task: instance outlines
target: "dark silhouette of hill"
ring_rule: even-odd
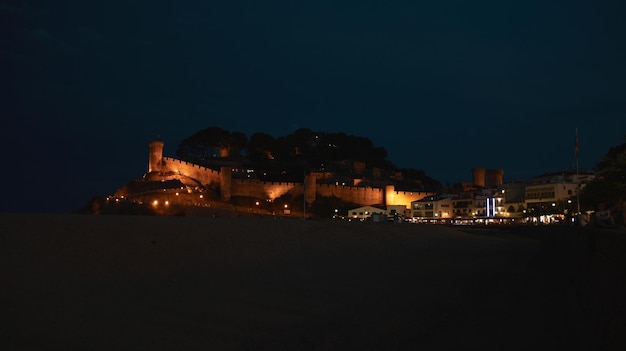
[[[249,138],[241,132],[232,132],[216,127],[208,127],[186,138],[178,145],[176,156],[180,159],[212,168],[231,164],[237,171],[232,176],[274,181],[302,181],[304,174],[319,172],[325,175],[319,182],[342,183],[350,185],[358,178],[362,185],[379,186],[393,183],[398,189],[422,191],[438,191],[442,189],[442,183],[428,176],[423,170],[408,168],[399,169],[389,159],[385,147],[376,146],[369,138],[341,133],[332,133],[312,130],[305,128],[299,129],[288,135],[275,138],[268,134],[259,132],[252,134]]]

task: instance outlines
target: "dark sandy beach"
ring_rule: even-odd
[[[0,215],[3,293],[3,350],[560,350],[587,350],[612,349],[624,341],[616,330],[624,324],[619,307],[605,306],[607,311],[596,312],[593,289],[592,260],[585,255],[585,237],[576,228],[461,231],[450,227],[408,224],[364,223],[286,219],[240,219],[124,216],[41,215]]]

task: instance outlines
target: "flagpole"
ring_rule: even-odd
[[[578,135],[578,128],[576,128],[575,131],[575,153],[577,184],[577,214],[580,215],[580,198],[579,194],[581,189],[580,188],[579,166],[578,157],[579,152]]]

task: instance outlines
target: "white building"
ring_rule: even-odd
[[[545,223],[551,222],[558,218],[563,219],[563,214],[577,212],[577,197],[580,191],[588,181],[594,178],[593,174],[589,172],[585,172],[581,174],[571,172],[566,172],[554,173],[541,175],[533,178],[530,184],[526,185],[525,192],[525,203],[530,215],[540,222]]]
[[[364,206],[358,208],[352,209],[348,211],[348,218],[352,219],[356,219],[365,220],[370,217],[374,214],[387,214],[387,210],[371,206]]]
[[[411,202],[411,216],[415,221],[420,222],[444,221],[450,219],[452,216],[452,196],[429,196],[419,200]]]
[[[452,200],[452,217],[456,221],[464,221],[472,223],[492,223],[499,222],[504,223],[507,216],[505,196],[506,192],[504,189],[484,189],[477,191],[463,193],[460,197]]]

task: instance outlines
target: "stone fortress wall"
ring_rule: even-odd
[[[305,193],[305,198],[308,203],[314,202],[317,196],[326,197],[335,197],[347,202],[355,203],[362,206],[371,205],[403,205],[408,208],[411,202],[433,195],[435,193],[396,191],[393,185],[389,185],[384,188],[362,187],[325,184],[318,184],[314,175],[306,176],[304,183],[284,182],[273,182],[245,179],[232,179],[230,167],[223,167],[218,171],[174,158],[162,156],[163,142],[159,141],[152,141],[149,146],[150,152],[148,172],[159,172],[163,174],[168,174],[168,178],[187,177],[195,180],[203,185],[219,185],[221,195],[223,200],[228,201],[233,196],[245,196],[273,200],[285,194],[295,197]]]
[[[177,159],[168,157],[162,157],[159,170],[163,172],[171,172],[189,177],[195,179],[204,185],[211,184],[219,184],[220,180],[220,172],[202,166]]]

